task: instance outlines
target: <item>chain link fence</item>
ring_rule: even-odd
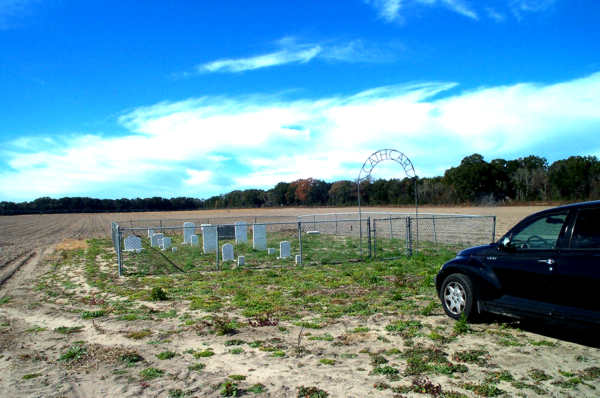
[[[369,258],[385,260],[411,255],[415,252],[443,248],[459,249],[478,244],[490,243],[495,237],[495,216],[483,216],[420,214],[392,213],[364,213],[360,221],[357,213],[330,213],[295,217],[275,216],[238,216],[213,218],[150,220],[134,220],[119,224],[113,222],[111,227],[113,244],[117,257],[120,275],[129,274],[147,275],[196,270],[218,270],[238,267],[247,268],[284,267],[298,265],[331,264],[360,261]],[[236,228],[246,229],[246,239],[236,238]],[[217,236],[210,235],[205,228],[213,228]],[[263,228],[265,232],[263,241],[257,238]],[[184,223],[194,222],[193,226],[185,228]],[[188,235],[194,234],[193,243]],[[245,227],[238,224],[244,222]]]

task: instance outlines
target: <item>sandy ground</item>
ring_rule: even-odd
[[[436,308],[430,315],[378,314],[373,316],[342,318],[318,330],[303,329],[287,322],[261,327],[244,324],[234,336],[220,336],[210,333],[210,328],[196,325],[183,328],[179,318],[128,322],[109,315],[93,320],[80,318],[82,309],[95,310],[106,299],[85,283],[82,267],[63,271],[73,280],[80,282],[73,297],[52,303],[45,302],[44,295],[35,288],[39,278],[59,262],[64,249],[85,248],[83,238],[108,235],[110,221],[142,218],[137,214],[64,215],[37,215],[0,218],[0,240],[3,251],[1,271],[22,262],[22,266],[0,288],[0,298],[11,297],[0,305],[0,397],[175,397],[179,396],[222,397],[221,386],[232,374],[246,377],[237,383],[247,396],[274,397],[297,397],[300,386],[315,386],[329,393],[329,397],[423,397],[435,395],[425,393],[393,391],[390,387],[410,386],[415,377],[404,375],[408,362],[397,353],[411,347],[407,337],[386,330],[385,326],[399,319],[418,320],[424,325],[419,336],[413,339],[415,347],[440,348],[454,364],[464,363],[454,358],[458,352],[480,349],[486,352],[482,361],[476,363],[464,362],[469,371],[450,376],[433,373],[427,376],[434,386],[439,384],[443,390],[459,392],[469,397],[480,396],[467,386],[485,384],[485,379],[508,370],[513,380],[496,383],[509,396],[591,397],[600,395],[600,379],[588,376],[600,363],[600,351],[595,336],[589,337],[587,330],[567,329],[547,325],[521,324],[518,329],[495,322],[471,325],[472,331],[452,338],[454,322]],[[524,216],[543,208],[512,207],[508,208],[446,208],[420,209],[424,212],[497,215],[500,234]],[[337,211],[330,208],[318,209],[232,210],[210,213],[227,215],[260,213],[293,214]],[[373,374],[372,358],[378,353],[385,356],[389,365],[400,370],[399,379],[392,381],[381,375]],[[59,360],[60,355],[78,341],[85,342],[89,353],[82,360],[69,363]],[[189,312],[189,303],[168,302],[143,303],[157,311],[176,310],[178,314]],[[164,218],[171,215],[177,218],[198,217],[198,212],[144,213],[143,218]],[[247,344],[259,339],[286,354],[280,357]],[[148,366],[164,370],[164,374],[156,379],[144,381],[139,372]],[[119,359],[124,353],[138,353],[144,360],[128,368]],[[127,337],[129,332],[150,329],[150,336],[138,340]],[[196,359],[188,350],[201,351],[211,348],[215,355]],[[82,326],[79,332],[64,335],[57,333],[55,328]],[[155,355],[167,349],[178,354],[172,359],[160,360]],[[258,383],[263,384],[266,391],[256,394],[247,390]],[[309,333],[314,336],[330,334],[333,341],[311,340]],[[432,330],[449,340],[430,338]],[[243,345],[228,345],[232,339],[243,340]],[[204,369],[191,371],[190,366],[199,363]],[[196,311],[193,316],[200,318],[206,314]],[[365,328],[363,332],[353,332],[357,327]]]

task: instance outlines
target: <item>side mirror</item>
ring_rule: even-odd
[[[499,242],[498,247],[499,250],[508,251],[509,251],[512,249],[510,245],[511,241],[510,237],[506,236]]]

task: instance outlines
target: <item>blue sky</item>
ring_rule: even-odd
[[[574,155],[600,156],[600,3],[595,0],[375,0],[316,1],[136,1],[0,0],[0,200],[21,201],[39,197],[90,196],[99,198],[192,196],[202,198],[244,188],[269,188],[279,182],[311,177],[327,180],[355,179],[364,160],[376,149],[394,148],[410,157],[419,176],[437,176],[475,151],[489,160],[499,157],[509,159],[535,154],[552,161]],[[376,169],[375,178],[403,177],[400,166],[383,163]]]

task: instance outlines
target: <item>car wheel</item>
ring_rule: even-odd
[[[450,275],[445,278],[441,288],[440,295],[443,307],[447,315],[455,319],[459,319],[464,315],[467,319],[472,320],[476,314],[474,310],[475,297],[473,285],[471,280],[467,275],[456,273]]]

